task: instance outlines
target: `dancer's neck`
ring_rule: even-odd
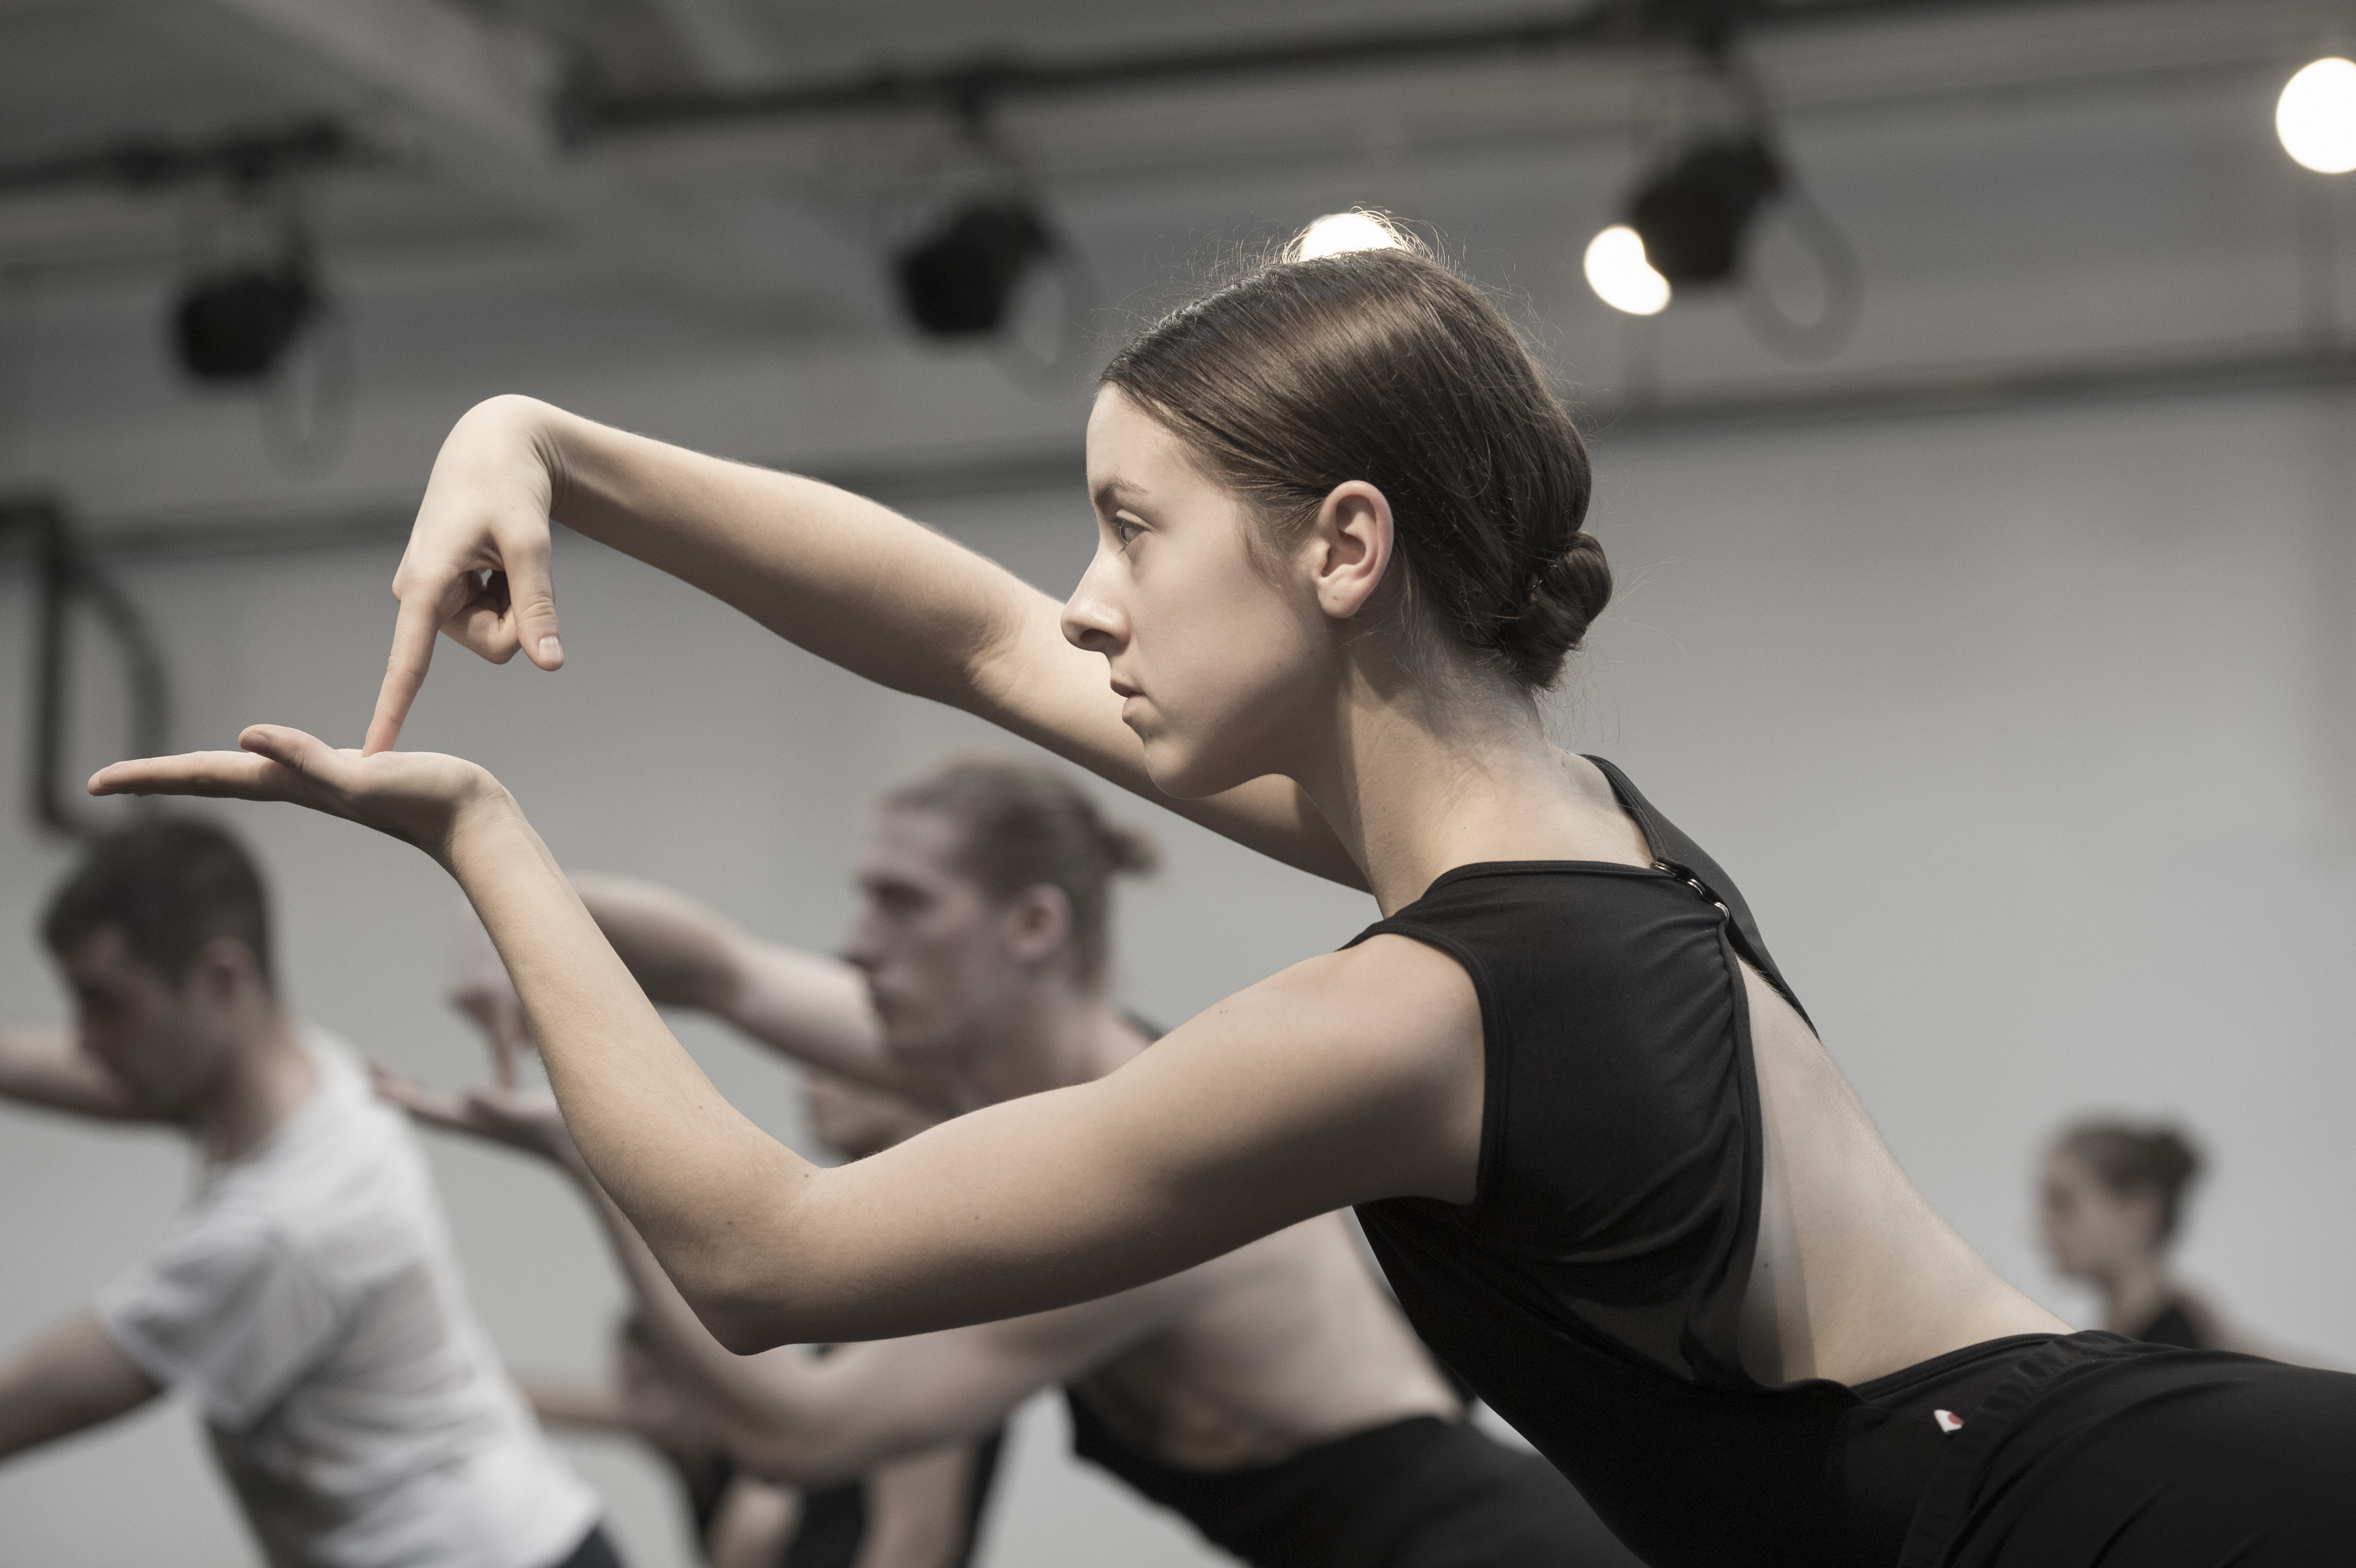
[[[1087,1082],[1106,1075],[1142,1048],[1145,1040],[1103,997],[1079,987],[1060,974],[1043,975],[1023,988],[991,1024],[988,1034],[962,1064],[958,1077],[969,1105],[990,1104]]]
[[[2123,1260],[2105,1274],[2100,1282],[2106,1304],[2104,1327],[2111,1331],[2134,1337],[2150,1327],[2165,1309],[2175,1291],[2161,1258],[2155,1253]]]
[[[250,1154],[307,1100],[316,1086],[316,1072],[293,1022],[273,1006],[257,1013],[223,1064],[219,1080],[188,1118],[187,1128],[209,1162],[231,1163]]]
[[[1420,897],[1437,877],[1452,867],[1482,861],[1534,859],[1599,859],[1646,863],[1644,843],[1606,788],[1595,789],[1593,773],[1548,741],[1535,704],[1515,692],[1466,677],[1446,697],[1396,688],[1380,695],[1372,682],[1353,678],[1336,699],[1338,714],[1322,747],[1303,759],[1293,775],[1327,817],[1358,862],[1385,915]]]

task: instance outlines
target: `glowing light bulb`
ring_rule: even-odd
[[[1649,265],[1641,237],[1627,225],[1614,225],[1598,232],[1584,251],[1584,275],[1596,294],[1611,306],[1626,314],[1644,315],[1656,315],[1670,303],[1671,284]]]
[[[2329,175],[2356,170],[2356,63],[2336,57],[2319,59],[2304,67],[2288,80],[2278,100],[2276,121],[2279,139],[2290,157],[2307,168]]]
[[[1378,220],[1363,212],[1350,211],[1325,215],[1315,219],[1301,235],[1298,249],[1299,259],[1304,261],[1348,251],[1397,247],[1398,242],[1391,231]]]

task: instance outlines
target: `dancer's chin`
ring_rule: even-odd
[[[1237,770],[1232,759],[1222,758],[1185,745],[1166,732],[1143,737],[1145,767],[1150,777],[1160,792],[1174,799],[1192,800],[1215,795],[1258,776],[1259,770]]]

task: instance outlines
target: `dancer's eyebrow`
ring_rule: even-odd
[[[1106,480],[1092,491],[1092,500],[1099,512],[1109,512],[1116,509],[1119,502],[1142,496],[1145,493],[1143,487],[1118,477]]]

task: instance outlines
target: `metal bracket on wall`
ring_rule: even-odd
[[[85,603],[117,646],[123,662],[131,703],[131,739],[134,754],[158,755],[167,750],[170,697],[164,662],[142,612],[123,589],[88,557],[61,505],[49,497],[0,498],[0,539],[15,538],[30,540],[38,606],[34,671],[33,731],[28,782],[36,820],[53,833],[75,837],[97,831],[102,824],[80,805],[80,783],[61,776],[68,764],[68,712],[70,697],[70,614],[76,603]]]

